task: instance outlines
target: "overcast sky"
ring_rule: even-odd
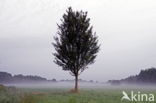
[[[75,10],[79,10],[88,11],[88,17],[91,18],[91,23],[99,38],[99,42],[101,45],[101,49],[98,55],[94,64],[90,65],[88,69],[81,74],[80,78],[88,80],[94,79],[92,80],[105,81],[111,79],[119,79],[124,78],[130,75],[138,74],[141,69],[145,69],[151,67],[156,67],[156,0],[0,0],[0,71],[5,71],[14,74],[39,75],[50,79],[54,78],[59,79],[74,79],[67,71],[62,71],[61,67],[59,67],[53,63],[54,58],[51,52],[54,52],[54,48],[51,44],[53,41],[53,37],[57,31],[57,23],[59,23],[62,16],[66,9],[70,6]]]

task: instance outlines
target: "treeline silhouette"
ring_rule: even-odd
[[[54,78],[50,80],[48,80],[45,78],[39,76],[27,75],[17,74],[19,75],[13,75],[9,73],[5,72],[0,72],[0,84],[4,84],[17,83],[35,83],[46,82],[50,83],[48,82],[73,82],[76,80],[72,79],[73,80],[67,79],[57,80]],[[77,81],[85,83],[98,83],[98,81],[90,80],[86,81],[88,80],[84,80],[80,79]]]
[[[108,83],[110,83],[114,85],[123,84],[156,84],[156,68],[154,67],[149,68],[144,70],[141,70],[139,74],[134,76],[130,76],[124,79],[118,80],[109,80]]]
[[[0,72],[0,84],[15,83],[29,83],[44,82],[55,82],[56,80],[57,79],[48,80],[45,78],[39,76],[27,75],[26,76],[21,74],[15,75],[13,76],[12,74],[5,72]]]

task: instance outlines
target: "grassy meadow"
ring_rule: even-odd
[[[156,96],[156,89],[146,88],[147,89],[141,88],[128,88],[126,89],[121,87],[121,88],[99,88],[81,88],[79,93],[72,93],[70,92],[70,88],[22,88],[8,87],[0,86],[0,103],[133,103],[129,101],[121,101],[122,93],[123,90],[127,92],[130,92],[131,90],[136,91],[134,90],[138,91],[138,90],[145,93],[154,93]],[[136,103],[146,103],[144,102],[133,102]],[[151,103],[156,103],[156,101],[154,102]]]

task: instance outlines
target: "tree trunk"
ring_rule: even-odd
[[[78,92],[78,76],[76,74],[75,79],[75,92]]]

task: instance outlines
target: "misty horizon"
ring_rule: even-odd
[[[70,75],[68,71],[63,71],[61,67],[57,66],[53,61],[55,57],[51,54],[54,53],[54,48],[51,44],[53,41],[53,36],[56,35],[57,29],[57,23],[59,24],[62,17],[68,7],[72,6],[73,10],[82,10],[88,12],[88,17],[91,18],[91,25],[93,25],[93,31],[95,31],[98,37],[101,47],[94,64],[90,65],[88,69],[87,69],[81,74],[79,78],[85,80],[95,80],[102,82],[113,79],[120,79],[125,78],[129,76],[138,74],[140,70],[152,67],[156,67],[156,47],[156,28],[155,30],[156,23],[155,19],[156,15],[155,13],[156,9],[156,1],[146,0],[145,1],[139,0],[130,0],[132,1],[124,0],[117,1],[113,0],[108,0],[100,1],[102,0],[82,1],[83,0],[76,1],[72,0],[68,1],[60,0],[41,0],[37,1],[25,0],[22,1],[18,0],[6,0],[4,1],[0,1],[0,49],[1,47],[0,56],[0,71],[8,72],[14,75],[18,74],[29,75],[36,75],[50,79],[55,78],[58,80],[65,79],[63,78],[72,80],[75,78]]]

